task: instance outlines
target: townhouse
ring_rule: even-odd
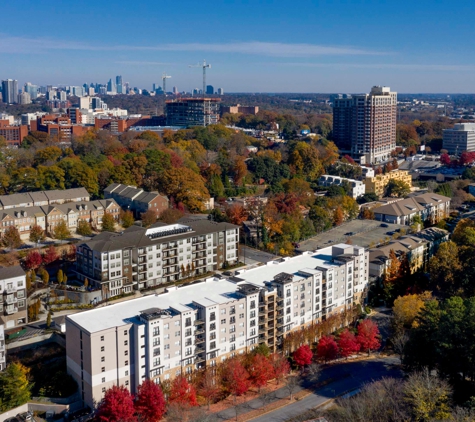
[[[20,266],[14,266],[10,267],[0,267],[0,323],[7,329],[16,327],[18,325],[25,324],[27,321],[27,302],[26,279],[26,274]]]
[[[145,378],[160,383],[181,374],[189,374],[204,367],[217,365],[226,359],[251,350],[259,344],[266,344],[275,351],[285,335],[349,308],[365,298],[368,280],[368,254],[362,247],[340,244],[314,252],[308,252],[292,258],[282,258],[257,268],[237,271],[235,275],[228,278],[218,275],[196,284],[168,288],[164,294],[151,295],[66,317],[66,343],[68,373],[77,381],[84,403],[90,407],[101,400],[106,390],[115,385],[123,385],[134,393]]]
[[[90,196],[85,188],[72,188],[74,189],[58,190],[42,191],[22,193],[17,193],[9,195],[0,195],[0,210],[3,210],[17,208],[27,208],[37,206],[41,206],[57,204],[62,204],[68,202],[82,202],[90,200]]]
[[[154,210],[159,215],[165,210],[169,208],[169,201],[167,197],[159,194],[158,192],[147,192],[134,186],[129,186],[117,183],[113,183],[104,190],[104,197],[107,198],[113,199],[124,209],[133,211],[135,217],[139,219],[141,214],[149,210]]]
[[[77,250],[76,273],[80,280],[87,278],[92,285],[103,290],[104,299],[124,293],[129,293],[134,289],[146,288],[219,269],[226,263],[231,265],[238,262],[239,227],[228,223],[218,223],[206,220],[181,219],[177,224],[168,225],[163,223],[157,223],[148,228],[133,226],[120,233],[103,232],[87,242],[78,245]]]
[[[0,210],[0,234],[5,232],[8,227],[16,227],[22,240],[27,240],[33,226],[38,225],[49,235],[53,234],[54,229],[60,221],[64,220],[72,233],[76,231],[79,220],[84,220],[90,223],[94,229],[100,229],[102,226],[102,218],[105,212],[110,213],[118,222],[120,214],[120,206],[113,200],[97,200],[93,201],[71,202],[57,203],[53,205],[31,206],[20,208],[17,207]]]

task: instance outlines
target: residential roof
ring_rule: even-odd
[[[89,198],[90,196],[86,189],[81,187],[82,188],[75,188],[63,190],[37,191],[38,192],[19,193],[8,195],[4,195],[0,196],[0,203],[4,206],[18,206],[27,203],[56,201],[57,200],[70,200],[78,198]]]
[[[415,198],[407,198],[407,199],[373,209],[375,214],[381,214],[397,216],[403,216],[410,215],[417,212],[424,210],[425,208],[416,201]]]
[[[434,193],[422,193],[424,194],[417,195],[413,197],[419,204],[430,204],[446,202],[450,201],[450,198],[445,196]]]
[[[11,267],[0,267],[0,280],[4,280],[25,275],[25,273],[21,266],[13,266]]]

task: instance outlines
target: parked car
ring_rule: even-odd
[[[384,227],[385,228],[389,227],[388,224],[384,223],[380,224],[380,227]]]

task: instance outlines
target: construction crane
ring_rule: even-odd
[[[202,67],[203,69],[203,90],[202,92],[204,97],[206,93],[206,70],[207,68],[211,68],[211,64],[207,64],[205,59],[203,62],[195,65],[189,65],[189,67]]]
[[[167,75],[165,71],[162,75],[163,89],[164,95],[166,95],[166,79],[168,79],[172,77],[168,75]]]

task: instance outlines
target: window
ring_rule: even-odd
[[[129,381],[127,379],[125,382],[125,386],[128,386],[129,385]]]
[[[106,388],[104,386],[102,389],[102,393],[105,393],[106,392]],[[105,382],[104,378],[103,381],[104,382]]]
[[[104,341],[104,336],[101,336],[100,340],[103,341]]]
[[[164,329],[169,329],[169,324],[164,324]]]
[[[105,347],[103,346],[101,346],[101,352],[104,352],[105,351]]]
[[[179,337],[181,333],[181,331],[176,331],[175,333],[175,337]]]
[[[124,365],[128,366],[129,362],[127,359],[124,363]]]
[[[124,346],[127,346],[128,345],[128,341],[126,339],[124,342]]]
[[[239,314],[239,318],[241,319],[244,318],[244,313],[240,313],[242,314]]]
[[[180,326],[180,321],[178,320],[179,321],[175,321],[174,325],[176,326]]]
[[[101,372],[105,372],[105,367],[102,367],[101,370]]]
[[[224,315],[226,314],[226,309],[221,309],[221,314]]]
[[[124,330],[124,335],[127,335],[128,331],[127,333],[127,330]]]
[[[128,350],[125,350],[124,352],[124,356],[128,356]]]
[[[221,322],[221,324],[226,324],[226,319],[222,319]]]
[[[102,378],[102,383],[105,383],[106,381],[105,377]],[[105,389],[104,388],[104,390],[105,390]]]
[[[101,358],[101,362],[105,362],[105,358],[103,355]]]

